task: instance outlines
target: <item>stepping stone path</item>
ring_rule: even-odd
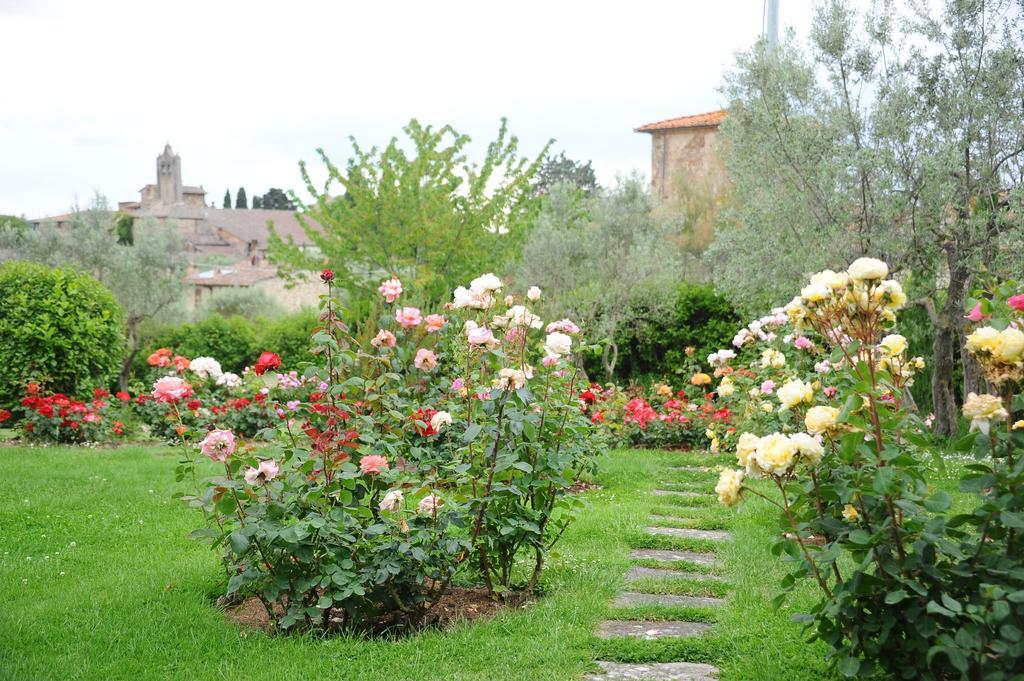
[[[603,672],[590,675],[587,679],[597,681],[711,681],[718,679],[718,669],[712,665],[683,662],[630,664],[604,661],[597,661]],[[627,637],[645,640],[699,636],[714,626],[703,622],[672,620],[655,621],[610,619],[600,623],[597,634],[601,638],[611,639]],[[644,593],[636,591],[625,591],[620,593],[612,603],[612,608],[628,608],[655,605],[674,607],[716,608],[723,605],[724,599],[683,595]],[[713,568],[722,565],[720,560],[715,554],[681,550],[637,549],[629,554],[634,560],[652,560],[671,564],[684,562],[701,567]],[[663,580],[684,579],[704,581],[722,581],[720,576],[699,572],[687,572],[633,565],[625,576],[625,581],[634,583],[646,580]],[[645,529],[651,535],[720,542],[730,541],[733,537],[728,531],[662,527],[653,524]],[[694,498],[705,497],[710,493],[677,490],[657,489],[651,492],[652,496]],[[680,466],[670,470],[693,475],[704,474],[714,470],[708,467]],[[657,523],[659,519],[692,520],[681,516],[652,515],[652,523]]]
[[[731,540],[732,537],[730,533],[725,531],[662,527],[649,527],[645,529],[649,534],[675,537],[680,538],[712,540],[717,541],[724,541]]]
[[[698,492],[674,490],[666,490],[656,489],[651,492],[653,496],[675,496],[691,498],[706,496]]]
[[[604,673],[590,676],[590,679],[610,681],[641,681],[647,679],[660,679],[664,681],[712,681],[718,679],[718,669],[710,665],[705,664],[681,662],[667,663],[627,664],[607,662],[598,662]]]

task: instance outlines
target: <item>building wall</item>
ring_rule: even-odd
[[[652,133],[652,170],[651,175],[654,195],[660,199],[672,201],[678,199],[678,183],[688,177],[701,177],[716,185],[725,177],[724,167],[717,151],[717,145],[719,133],[717,126],[657,130]]]

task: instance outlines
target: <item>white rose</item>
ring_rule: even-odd
[[[443,500],[439,497],[433,494],[430,494],[422,499],[417,506],[417,513],[421,515],[434,515],[443,504]]]
[[[740,499],[740,494],[745,473],[741,470],[732,470],[726,469],[721,471],[720,477],[715,489],[721,504],[728,506],[733,506],[737,504]]]
[[[189,370],[200,378],[205,379],[211,378],[215,380],[219,379],[223,374],[220,363],[216,360],[210,357],[197,357],[190,362]]]
[[[218,377],[216,381],[217,385],[219,385],[231,388],[238,387],[242,384],[242,380],[238,375],[231,372],[225,372]]]
[[[566,334],[559,332],[553,332],[548,334],[544,346],[546,353],[550,356],[560,357],[569,354],[571,350],[572,341],[571,337]]]
[[[810,402],[813,398],[813,390],[810,385],[799,379],[794,379],[786,383],[775,392],[781,404],[783,410],[791,408],[803,402]]]
[[[437,411],[430,420],[430,425],[435,431],[439,432],[446,426],[450,426],[453,421],[450,413],[443,411]]]
[[[808,431],[812,434],[818,434],[826,432],[836,427],[839,409],[826,406],[814,406],[809,409],[805,417],[805,425]]]
[[[872,258],[863,257],[857,259],[851,264],[847,270],[851,278],[858,281],[878,281],[883,279],[887,276],[889,271],[886,263],[880,260]]]
[[[540,288],[536,286],[533,286],[528,289],[527,294],[527,299],[534,302],[540,300],[542,293]]]
[[[397,512],[402,508],[404,500],[404,495],[402,491],[398,490],[392,490],[385,495],[379,505],[380,510],[392,512]]]
[[[492,273],[488,273],[476,278],[471,281],[470,290],[478,295],[483,294],[489,294],[502,288],[502,283],[498,277]]]

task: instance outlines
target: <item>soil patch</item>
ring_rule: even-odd
[[[503,611],[528,607],[532,601],[530,593],[514,593],[507,595],[504,601],[492,600],[484,588],[454,588],[449,589],[437,604],[430,610],[417,628],[411,631],[389,627],[381,622],[366,622],[362,629],[372,635],[382,635],[393,636],[414,633],[428,627],[447,628],[461,621],[471,622],[492,617]],[[229,607],[225,611],[228,619],[243,628],[254,628],[271,631],[268,614],[260,601],[255,597],[250,597],[240,604]],[[331,632],[340,630],[341,621],[335,618],[332,622]],[[284,615],[284,608],[278,607],[278,616]]]

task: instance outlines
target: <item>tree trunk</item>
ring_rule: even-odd
[[[613,377],[614,370],[616,366],[619,352],[617,344],[609,340],[602,354],[602,365],[605,371],[607,382],[611,382]]]
[[[933,343],[932,395],[935,416],[934,433],[943,436],[950,436],[955,432],[958,416],[958,407],[954,375],[961,335],[960,331],[963,314],[963,301],[969,275],[967,266],[954,242],[946,249],[949,272],[949,282],[946,299],[935,321],[935,337]]]
[[[972,392],[979,393],[985,392],[984,387],[984,381],[981,372],[981,367],[977,360],[966,350],[965,343],[965,333],[961,324],[961,331],[959,335],[960,355],[960,359],[963,370],[963,380],[962,399],[966,400],[967,394]]]
[[[132,364],[140,349],[135,329],[135,323],[129,322],[126,328],[128,351],[122,362],[119,377],[119,389],[124,392],[128,392],[128,381]]]

